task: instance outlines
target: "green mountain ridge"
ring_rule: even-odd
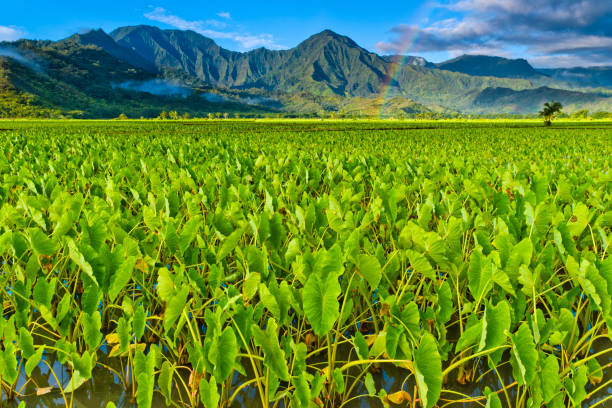
[[[608,94],[587,89],[582,85],[568,86],[562,74],[535,70],[527,61],[485,56],[464,56],[439,64],[433,64],[420,57],[380,56],[361,47],[348,37],[326,30],[310,37],[289,50],[270,50],[261,48],[246,52],[236,52],[222,48],[212,40],[193,31],[165,30],[152,26],[120,27],[107,35],[102,29],[76,34],[57,42],[24,40],[0,45],[33,58],[40,72],[20,59],[4,56],[2,83],[5,88],[24,95],[30,105],[38,105],[43,109],[58,109],[63,112],[78,111],[85,117],[111,117],[121,111],[132,116],[155,116],[161,109],[176,110],[201,115],[212,112],[247,113],[262,114],[280,112],[298,114],[335,111],[355,115],[375,115],[392,116],[430,112],[498,113],[536,113],[541,101],[554,99],[573,109],[612,109],[612,98]],[[604,83],[606,72],[602,71],[600,82]]]

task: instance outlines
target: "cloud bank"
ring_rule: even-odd
[[[423,25],[398,25],[391,29],[393,40],[376,43],[377,50],[385,53],[426,52],[446,51],[451,55],[484,53],[512,57],[526,56],[532,64],[540,67],[590,65],[612,65],[612,1],[595,0],[459,0],[443,4],[437,3],[431,6],[435,13],[444,17]]]
[[[231,16],[229,12],[223,12],[217,13],[218,17],[222,18],[227,21],[212,20],[188,20],[173,14],[161,7],[156,7],[151,11],[144,14],[145,18],[154,21],[163,23],[182,30],[190,30],[214,39],[226,39],[236,42],[242,49],[247,50],[260,47],[265,47],[271,49],[281,49],[286,47],[278,45],[271,34],[254,34],[239,32],[234,30],[222,31],[222,30],[230,27],[229,20],[231,20]]]

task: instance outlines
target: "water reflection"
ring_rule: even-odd
[[[57,386],[56,376],[62,384],[66,385],[70,380],[70,373],[57,361],[46,359],[55,372],[55,376],[43,361],[32,373],[33,380],[26,383],[27,379],[23,370],[20,374],[17,389],[23,388],[25,396],[7,404],[11,408],[17,407],[20,401],[24,401],[27,407],[40,408],[58,408],[65,407],[64,400]],[[77,408],[105,408],[108,402],[114,402],[118,408],[135,408],[136,404],[125,391],[121,380],[115,373],[98,365],[93,372],[93,378],[81,386],[73,395],[67,393],[66,398],[73,398],[73,406]],[[483,394],[485,386],[498,391],[502,386],[497,374],[489,369],[486,363],[486,359],[482,359],[478,364],[474,378],[481,380],[462,385],[457,382],[457,369],[447,380],[438,405],[453,408],[471,408],[482,407],[487,402],[483,399],[478,402],[461,402],[462,396],[478,397]],[[384,365],[373,373],[377,389],[383,389],[388,393],[393,393],[403,389],[412,395],[415,385],[414,379],[407,370],[390,365]],[[232,408],[259,408],[261,403],[255,386],[248,386],[241,390],[233,402]],[[353,400],[344,406],[348,408],[359,408],[384,407],[377,398],[365,396]],[[612,385],[608,385],[582,404],[588,407],[612,394]],[[499,374],[505,385],[513,383],[511,364],[504,364],[499,367]],[[594,352],[612,348],[612,343],[608,339],[598,341],[594,346]],[[165,401],[158,392],[154,394],[153,408],[166,408]],[[612,352],[597,358],[601,366],[612,365]],[[52,386],[54,390],[44,395],[36,396],[37,384],[42,387]],[[236,373],[233,379],[233,391],[246,380]],[[608,367],[604,370],[602,385],[612,377],[612,369]],[[353,392],[354,396],[367,394],[365,387],[361,384]],[[513,387],[508,390],[510,401],[515,401],[517,388]],[[499,394],[503,406],[509,408],[504,394]],[[587,384],[587,394],[598,387]],[[356,370],[349,374],[358,375],[360,371]],[[116,359],[105,363],[117,363]]]

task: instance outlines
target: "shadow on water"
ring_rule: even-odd
[[[463,408],[483,407],[487,401],[483,398],[477,401],[464,402],[467,399],[474,399],[482,396],[486,386],[495,391],[502,388],[500,377],[505,385],[513,384],[512,369],[509,363],[499,364],[498,374],[490,370],[485,359],[481,359],[477,364],[472,381],[462,385],[457,382],[457,370],[447,379],[438,404],[439,407]],[[57,361],[47,357],[47,361],[53,369],[55,377],[46,364],[42,363],[32,372],[32,380],[28,382],[24,372],[20,373],[17,390],[22,389],[23,396],[7,403],[8,407],[14,408],[23,400],[28,408],[59,408],[67,406],[57,386],[56,375],[60,383],[66,385],[70,380],[71,376],[67,369]],[[114,402],[118,408],[136,408],[136,403],[131,398],[130,392],[126,392],[120,378],[108,369],[98,365],[94,370],[92,378],[80,387],[72,396],[74,408],[105,408],[108,402]],[[413,396],[416,384],[414,378],[409,371],[386,363],[371,372],[374,378],[377,390],[384,389],[388,394],[403,390]],[[346,408],[359,408],[384,407],[378,398],[367,396],[367,391],[361,382],[354,390],[352,394],[355,398],[345,405]],[[247,386],[240,391],[232,404],[232,408],[259,408],[261,403],[255,386]],[[597,359],[604,368],[602,385],[612,377],[612,353],[606,353]],[[591,395],[583,404],[582,407],[589,407],[612,394],[612,384]],[[608,339],[599,341],[594,344],[594,353],[612,348],[612,343]],[[158,392],[154,394],[153,408],[166,407],[165,401]],[[233,380],[233,389],[231,395],[246,379],[236,373]],[[37,395],[37,384],[41,387],[51,386],[53,390],[43,395]],[[508,396],[512,404],[516,399],[516,387],[509,387]],[[504,393],[500,391],[499,396],[503,407],[509,407]],[[588,383],[586,389],[589,394],[598,387]],[[353,357],[350,351],[345,351],[345,357],[349,358]],[[117,364],[118,359],[105,362]],[[348,373],[357,376],[359,370]],[[66,393],[66,398],[70,401],[71,395]],[[502,360],[507,361],[507,356]]]

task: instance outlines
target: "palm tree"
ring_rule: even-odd
[[[552,101],[554,102],[548,102],[544,104],[543,110],[539,112],[540,117],[544,117],[544,122],[546,126],[551,126],[553,120],[561,111],[563,107],[561,103]]]

